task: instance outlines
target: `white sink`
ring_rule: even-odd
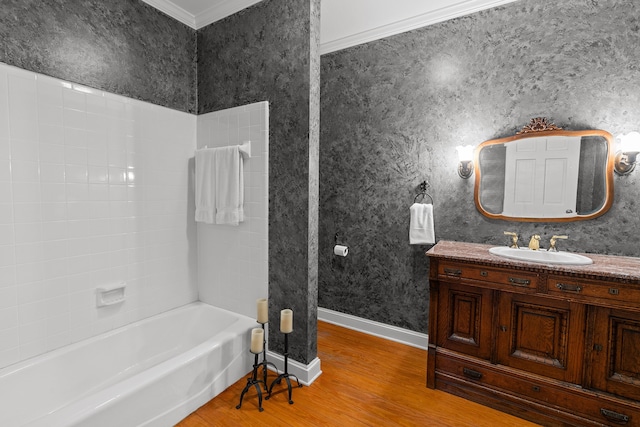
[[[524,261],[549,264],[578,265],[586,265],[594,263],[592,259],[582,255],[566,252],[549,252],[546,250],[540,250],[534,251],[527,248],[514,248],[504,246],[500,247],[494,247],[489,249],[489,253],[507,258]]]

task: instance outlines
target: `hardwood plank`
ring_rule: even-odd
[[[458,427],[462,426],[485,427],[518,426],[527,427],[535,424],[443,392],[426,388],[426,351],[323,322],[318,322],[318,352],[322,365],[322,374],[310,387],[294,388],[291,406],[287,401],[286,385],[276,386],[270,399],[263,401],[264,412],[258,412],[256,391],[252,390],[245,395],[241,409],[237,410],[240,394],[246,383],[243,378],[179,423],[179,427],[242,426],[247,425],[292,426],[421,426]],[[269,381],[275,378],[274,374],[269,376]]]

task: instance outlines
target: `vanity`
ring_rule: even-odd
[[[544,425],[611,426],[640,426],[640,258],[585,254],[594,263],[586,265],[549,264],[506,258],[489,252],[490,245],[445,241],[440,241],[426,253],[430,261],[430,301],[427,387],[448,392]]]

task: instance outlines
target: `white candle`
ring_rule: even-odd
[[[261,353],[263,351],[264,331],[260,328],[253,328],[251,335],[251,342],[250,351],[255,354]]]
[[[257,321],[260,323],[268,323],[268,300],[264,298],[262,298],[257,300]]]
[[[283,333],[291,333],[293,330],[293,311],[290,309],[285,309],[281,311],[280,324],[280,331]]]

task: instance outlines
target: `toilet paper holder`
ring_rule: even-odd
[[[334,237],[334,246],[333,251],[334,255],[342,257],[346,257],[348,254],[349,250],[348,246],[339,243],[339,232],[337,232]]]

